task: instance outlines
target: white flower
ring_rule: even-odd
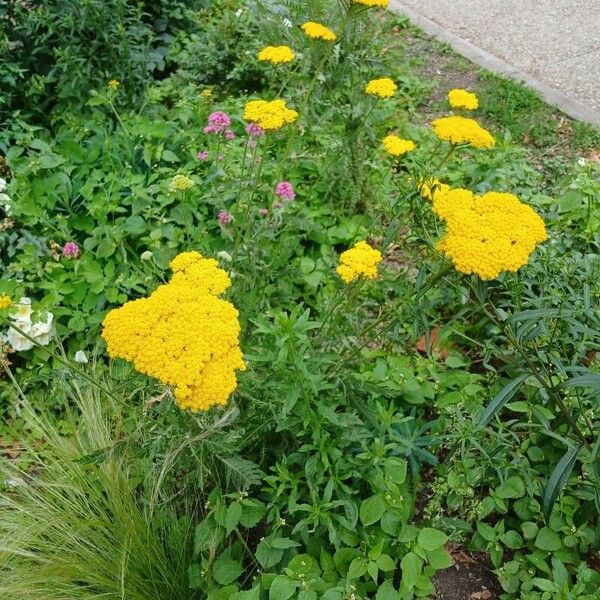
[[[153,254],[152,251],[146,250],[141,254],[140,259],[143,261],[147,261],[152,259],[153,258]]]
[[[283,21],[283,26],[287,28],[292,28],[293,24],[292,21],[287,18],[284,18]]]
[[[25,351],[33,348],[35,344],[23,334],[12,327],[10,327],[7,334],[7,340],[11,347],[16,351]],[[14,324],[26,334],[30,336],[31,330],[31,323],[28,321],[18,321]]]
[[[34,323],[32,326],[30,335],[34,338],[38,344],[43,345],[47,345],[50,341],[52,333],[53,314],[49,312],[47,314],[46,322],[42,322]]]
[[[80,350],[78,350],[75,354],[74,358],[75,362],[82,364],[84,364],[88,363],[88,359],[84,351]]]
[[[243,13],[243,9],[241,8],[236,11],[235,15],[238,19]]]
[[[26,323],[30,323],[32,310],[31,305],[31,299],[27,297],[22,297],[16,305],[15,304],[16,311],[10,315],[14,320]]]
[[[578,165],[582,167],[585,167],[587,163],[587,161],[586,159],[582,157],[577,160]]]
[[[2,192],[6,189],[7,185],[7,183],[5,179],[4,178],[0,178],[0,192]]]
[[[11,199],[8,195],[4,193],[0,193],[0,203],[3,207],[4,211],[7,215],[10,214],[12,207],[12,203]]]

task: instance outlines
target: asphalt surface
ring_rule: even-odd
[[[449,34],[446,40],[460,52],[491,70],[503,70],[494,68],[494,57],[511,67],[517,79],[519,71],[526,75],[526,82],[534,86],[539,81],[539,87],[549,92],[553,90],[590,111],[592,121],[597,117],[600,123],[600,0],[390,0],[390,8],[414,17],[415,24],[427,30],[428,21],[438,26],[443,35],[437,35],[434,27],[427,32],[443,39],[445,33]],[[482,61],[468,55],[469,46],[482,50]],[[466,42],[467,51],[463,52],[460,46],[461,39]],[[485,53],[492,57],[485,65]],[[452,43],[452,39],[458,39],[458,46]]]

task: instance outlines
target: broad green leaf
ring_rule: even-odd
[[[494,397],[486,408],[478,423],[479,426],[484,426],[488,424],[492,418],[517,392],[522,384],[529,375],[527,374],[523,374],[509,382],[495,397]]]
[[[414,587],[421,573],[423,562],[421,558],[413,552],[409,552],[401,560],[402,581],[410,590]]]
[[[391,580],[386,580],[378,589],[375,600],[399,600],[399,594],[395,589]]]
[[[428,551],[426,552],[427,558],[428,563],[436,570],[443,569],[451,567],[454,563],[453,559],[449,553],[443,546],[434,550]]]
[[[418,535],[417,543],[424,549],[429,551],[437,549],[444,546],[448,539],[447,535],[441,531],[431,528],[423,528]]]
[[[222,556],[215,561],[212,567],[212,575],[216,582],[222,585],[228,585],[235,581],[243,571],[243,569],[239,562],[236,561],[227,556]]]
[[[539,532],[536,538],[535,542],[535,546],[540,549],[550,552],[554,552],[560,550],[561,546],[562,546],[560,538],[558,534],[547,527],[543,527]]]
[[[521,548],[524,544],[524,541],[521,535],[517,532],[513,530],[510,530],[501,536],[501,540],[508,548],[515,549]]]
[[[587,374],[568,379],[561,385],[564,387],[590,387],[600,389],[600,375],[592,373]]]
[[[348,579],[355,579],[361,577],[366,573],[367,569],[367,561],[362,558],[357,558],[352,561],[349,567],[348,572]]]
[[[512,476],[507,479],[503,484],[496,489],[496,494],[501,498],[507,499],[518,498],[524,496],[525,492],[525,487],[522,479],[516,476]]]
[[[551,473],[543,493],[542,504],[543,514],[547,522],[549,520],[555,502],[564,487],[567,483],[577,458],[581,446],[571,446],[566,451],[554,468]]]
[[[391,571],[395,569],[395,563],[393,559],[389,555],[385,554],[381,554],[377,560],[377,565],[380,570],[385,571]]]
[[[388,457],[385,462],[385,474],[395,483],[400,485],[406,481],[407,465],[406,460],[396,457]]]
[[[234,502],[228,507],[225,521],[226,525],[227,534],[229,535],[237,526],[239,522],[241,516],[242,510],[242,505],[238,502]]]
[[[496,532],[495,529],[486,523],[479,521],[477,524],[477,530],[480,535],[488,542],[494,540],[496,536]]]
[[[274,548],[282,549],[286,549],[299,546],[300,544],[297,542],[288,538],[283,537],[281,538],[270,539],[270,545]]]
[[[269,600],[287,600],[293,596],[297,588],[298,583],[287,576],[283,575],[278,575],[273,580],[269,592]]]
[[[377,495],[362,501],[359,512],[361,521],[365,527],[380,520],[386,510],[386,506],[382,496]]]

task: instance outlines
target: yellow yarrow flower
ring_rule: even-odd
[[[354,5],[355,4],[359,4],[370,7],[377,7],[386,8],[388,5],[389,0],[353,0]]]
[[[413,141],[404,139],[394,135],[387,135],[382,141],[383,144],[387,152],[392,155],[397,157],[409,152],[415,149],[415,145]]]
[[[438,138],[449,142],[455,144],[467,143],[476,148],[488,148],[495,145],[495,139],[488,131],[479,125],[475,120],[459,116],[450,116],[441,118],[433,121],[432,125]]]
[[[397,86],[393,80],[389,78],[382,78],[369,81],[365,89],[365,93],[382,98],[388,98],[393,96],[397,90]]]
[[[316,22],[310,21],[303,24],[301,28],[305,34],[309,37],[313,39],[320,39],[326,41],[334,41],[338,38],[335,33],[325,26]]]
[[[10,297],[8,295],[4,294],[0,294],[0,309],[3,309],[8,308],[12,305],[12,301]]]
[[[205,98],[209,98],[212,96],[213,92],[211,89],[207,88],[200,93],[201,96]]]
[[[532,208],[520,201],[518,197],[507,193],[491,192],[478,196],[465,189],[439,189],[433,196],[433,211],[446,222],[446,233],[436,247],[452,261],[457,271],[466,274],[474,273],[484,280],[493,280],[505,271],[514,272],[527,263],[531,254],[537,245],[547,238],[544,222]]]
[[[377,250],[373,248],[365,241],[360,241],[352,248],[343,252],[340,256],[340,261],[336,271],[343,281],[348,284],[353,282],[362,276],[368,279],[375,279],[377,276],[377,267],[382,259],[381,253]]]
[[[119,81],[115,79],[111,79],[107,84],[110,89],[114,91],[115,90],[120,86],[120,82]]]
[[[191,179],[185,175],[177,174],[172,179],[169,185],[169,190],[172,192],[176,192],[185,191],[195,186],[195,182]]]
[[[108,313],[103,323],[102,336],[107,344],[108,354],[113,358],[122,358],[131,362],[137,370],[175,388],[175,399],[180,408],[195,411],[208,410],[211,406],[224,405],[237,386],[236,370],[242,371],[246,368],[239,345],[240,328],[237,311],[231,303],[219,297],[231,284],[228,274],[219,268],[216,260],[205,258],[196,251],[179,254],[170,264],[174,274],[168,283],[160,286],[146,298],[131,301]]]
[[[471,110],[477,109],[479,105],[478,99],[476,95],[463,89],[454,89],[449,91],[448,96],[448,100],[452,108]]]
[[[281,99],[277,99],[272,101],[258,100],[248,101],[245,106],[243,117],[246,121],[255,123],[263,129],[267,131],[279,129],[287,124],[293,123],[298,117],[298,113],[287,107],[285,100]]]
[[[267,46],[260,51],[258,55],[258,60],[270,62],[273,64],[279,64],[292,62],[295,58],[295,54],[291,48],[285,45],[283,46]]]

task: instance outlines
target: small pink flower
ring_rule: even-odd
[[[217,111],[210,114],[208,118],[208,127],[213,127],[212,131],[206,133],[222,133],[229,127],[231,123],[231,119],[227,113],[221,111]]]
[[[263,135],[264,131],[260,126],[255,123],[249,123],[246,127],[246,131],[250,137],[259,137]]]
[[[204,161],[207,159],[209,155],[208,151],[205,150],[203,151],[198,152],[197,157],[198,160],[200,161]]]
[[[263,207],[264,208],[260,208],[259,211],[258,210],[260,216],[265,216],[267,215],[269,211],[268,209]]]
[[[75,259],[79,257],[81,252],[79,246],[74,242],[68,242],[63,246],[62,253],[65,258],[71,259]]]
[[[203,128],[203,132],[206,134],[218,133],[218,129],[214,126],[212,125],[208,125]]]
[[[219,223],[224,226],[229,225],[233,220],[233,216],[228,211],[222,210],[219,212],[218,219]]]
[[[235,139],[236,135],[235,134],[232,130],[229,129],[225,131],[225,137],[227,140],[231,140]]]
[[[288,201],[293,201],[295,198],[295,193],[293,187],[291,183],[286,181],[282,181],[277,184],[275,190],[276,195],[282,199]]]

